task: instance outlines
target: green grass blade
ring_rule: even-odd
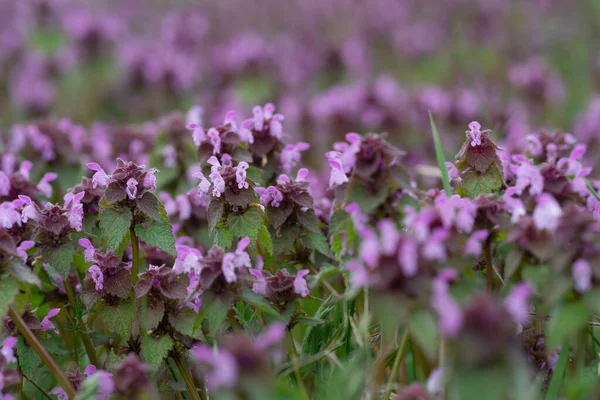
[[[569,352],[569,347],[567,343],[565,343],[562,348],[553,374],[549,385],[545,400],[553,400],[558,398],[563,381],[566,365],[568,360]]]
[[[429,112],[429,117],[434,143],[435,148],[436,156],[442,177],[443,186],[446,193],[447,197],[450,197],[452,193],[447,169],[445,163],[445,158],[442,145],[440,141],[439,135],[434,121],[432,117],[431,112]]]
[[[588,189],[595,198],[600,201],[600,196],[592,185],[590,181],[586,179],[585,181]]]

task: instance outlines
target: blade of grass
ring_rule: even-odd
[[[590,192],[596,199],[600,201],[600,196],[592,185],[590,181],[586,179],[585,181],[587,187]]]
[[[546,400],[553,400],[558,398],[563,380],[568,359],[569,347],[567,343],[564,343],[557,361],[556,367],[551,379],[545,399]]]
[[[430,111],[429,113],[429,118],[433,137],[436,155],[437,160],[438,164],[442,177],[442,181],[444,189],[448,198],[451,196],[451,188],[447,169],[445,163],[445,158],[442,145],[439,136],[436,126]]]

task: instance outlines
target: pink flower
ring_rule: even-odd
[[[97,292],[103,290],[104,277],[102,272],[100,268],[96,265],[93,265],[88,268],[88,272],[90,275],[95,284],[95,288]]]
[[[38,190],[47,197],[51,197],[52,195],[52,186],[49,184],[57,178],[57,173],[46,173],[42,178],[38,184],[37,187]]]
[[[403,272],[406,277],[412,277],[417,273],[418,269],[418,244],[415,240],[411,239],[403,240],[399,248],[398,255],[398,261],[401,267]]]
[[[282,194],[275,186],[271,186],[267,188],[256,188],[256,192],[260,195],[260,203],[264,206],[279,207],[281,203],[284,199]]]
[[[543,193],[537,197],[537,204],[533,212],[533,218],[535,226],[540,230],[546,230],[553,232],[558,226],[561,217],[563,213],[559,204],[551,194]]]
[[[88,162],[87,167],[92,170],[97,172],[92,176],[92,185],[95,189],[98,185],[103,186],[107,186],[110,180],[110,176],[106,174],[104,170],[101,168],[99,164],[95,163],[89,163]]]
[[[306,297],[309,293],[309,291],[306,280],[303,277],[309,274],[309,269],[299,270],[294,280],[294,292],[298,294],[303,297]]]
[[[588,262],[584,259],[579,259],[574,262],[572,269],[572,275],[574,279],[575,283],[575,288],[578,292],[582,293],[588,291],[591,287],[593,274],[592,269]]]
[[[308,150],[310,148],[310,144],[305,142],[299,142],[295,144],[290,144],[285,146],[281,153],[280,158],[281,167],[285,172],[290,173],[294,167],[295,167],[299,164],[301,157],[301,152]]]
[[[255,269],[250,269],[249,271],[254,277],[255,275],[256,280],[253,284],[252,289],[255,293],[262,295],[266,295],[267,293],[267,286],[266,281],[263,275],[261,270]]]
[[[11,202],[5,202],[0,205],[0,227],[7,229],[11,228],[15,225],[21,226],[22,222],[21,217],[21,213],[16,209],[22,205],[22,200],[16,200]]]
[[[287,328],[284,324],[280,323],[273,323],[256,339],[255,344],[257,348],[262,349],[266,349],[281,342],[285,336]]]
[[[481,254],[482,250],[482,246],[483,242],[487,239],[488,235],[488,230],[477,230],[471,235],[467,241],[464,249],[465,253],[472,256],[477,257]]]
[[[50,319],[54,317],[60,312],[60,308],[54,308],[56,309],[51,309],[41,322],[40,325],[40,329],[43,331],[54,330],[58,335],[59,331],[56,327],[50,320]]]
[[[433,295],[431,300],[431,304],[438,314],[441,332],[446,336],[451,337],[455,337],[461,329],[464,317],[461,309],[451,296],[449,292],[448,281],[446,275],[441,273],[433,280]]]
[[[30,249],[35,246],[35,242],[31,241],[23,241],[17,248],[17,254],[21,259],[24,263],[26,263],[28,258],[28,255],[26,251]]]
[[[424,258],[431,260],[435,260],[441,262],[445,262],[447,257],[446,250],[444,243],[446,239],[450,236],[449,232],[441,228],[435,228],[432,232],[428,239],[423,245],[422,252]]]
[[[533,288],[528,282],[521,282],[514,286],[504,301],[505,307],[515,322],[522,325],[527,324],[530,318],[529,311],[528,301],[533,293]]]
[[[4,341],[1,348],[0,349],[0,353],[4,358],[6,363],[13,363],[17,362],[17,360],[15,356],[13,348],[17,343],[17,338],[15,337],[7,337]]]
[[[240,162],[236,168],[236,182],[238,185],[239,190],[243,188],[248,189],[249,185],[246,181],[246,175],[247,177],[246,171],[249,167],[248,163],[243,161],[241,162]]]
[[[490,130],[487,130],[481,131],[481,126],[477,121],[473,121],[468,125],[469,129],[466,133],[468,138],[470,138],[472,147],[480,146],[482,143],[481,139],[482,133],[486,132],[490,132]]]
[[[135,200],[135,199],[137,195],[137,190],[138,182],[135,178],[131,178],[127,181],[127,185],[126,192],[130,200]]]
[[[156,168],[152,168],[147,171],[147,172],[144,178],[142,185],[144,188],[150,190],[151,192],[155,192],[156,190],[156,184],[157,180],[155,174],[160,171]]]
[[[344,170],[341,160],[341,154],[338,152],[329,152],[325,155],[328,159],[328,162],[331,167],[331,171],[329,183],[329,187],[332,187],[344,184],[344,183],[349,182],[349,180]]]
[[[33,203],[31,199],[27,196],[19,195],[19,198],[25,205],[21,212],[22,223],[27,223],[28,220],[37,220],[40,218],[40,214],[37,208]]]
[[[213,155],[220,154],[221,152],[221,140],[220,135],[218,130],[214,128],[210,128],[208,131],[207,136],[210,143],[213,147]]]
[[[206,345],[201,344],[196,346],[192,350],[192,354],[199,363],[204,365],[210,370],[206,375],[207,385],[213,390],[222,387],[231,387],[235,385],[238,377],[238,367],[235,358],[228,352],[224,350],[214,350],[210,347]]]

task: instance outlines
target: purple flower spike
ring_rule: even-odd
[[[89,239],[85,238],[83,238],[78,241],[79,245],[80,245],[85,248],[84,252],[85,260],[86,262],[90,262],[93,261],[94,255],[96,251],[95,247],[92,244]]]
[[[42,178],[38,184],[37,186],[38,190],[48,198],[52,196],[52,187],[49,183],[53,181],[59,176],[55,173],[46,173]]]

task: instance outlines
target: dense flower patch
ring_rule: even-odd
[[[598,8],[546,2],[454,1],[441,8],[435,1],[304,1],[231,4],[220,1],[142,7],[133,0],[110,5],[60,0],[28,0],[0,2],[0,399],[8,399],[326,399],[584,399],[600,397],[599,371],[600,277],[600,180],[596,180],[600,131],[600,102],[592,87],[600,82],[600,64],[573,50],[585,32],[572,26],[596,27]],[[571,133],[536,126],[572,126]]]

